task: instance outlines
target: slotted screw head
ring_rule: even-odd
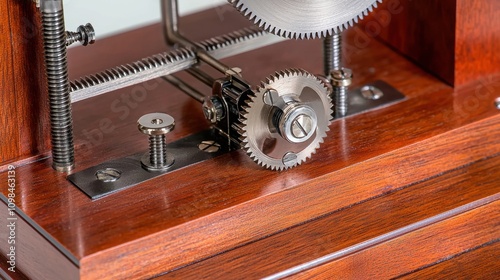
[[[173,130],[175,126],[175,122],[174,118],[167,114],[161,113],[151,113],[143,116],[138,120],[138,129],[143,133],[149,135],[164,135],[168,133]]]
[[[332,80],[332,85],[335,86],[339,86],[346,87],[352,84],[353,73],[352,70],[351,70],[347,68],[340,68],[342,69],[334,70],[331,72]]]

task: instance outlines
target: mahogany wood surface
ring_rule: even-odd
[[[430,266],[424,267],[410,274],[399,277],[397,278],[406,280],[415,279],[427,279],[438,276],[444,279],[496,279],[500,278],[500,271],[498,267],[498,261],[500,258],[500,240],[497,240],[478,247],[466,252],[455,255],[451,259],[447,259]]]
[[[9,276],[14,277],[32,279],[77,279],[79,275],[79,270],[76,264],[60,253],[58,249],[53,246],[52,242],[40,236],[38,230],[29,225],[20,215],[14,216],[16,225],[15,230],[15,245],[16,264],[16,273],[9,273]],[[6,242],[7,238],[6,231],[2,228],[1,234],[2,242],[0,244],[0,249],[4,257],[9,251],[9,244]],[[0,201],[0,220],[7,221],[9,211],[4,201]],[[5,271],[9,268],[2,267]]]
[[[388,279],[419,268],[424,265],[440,261],[448,256],[463,252],[480,244],[485,244],[499,238],[500,222],[492,217],[497,217],[500,210],[500,201],[496,201],[489,204],[444,221],[410,233],[368,249],[298,274],[288,278],[291,279],[327,279],[337,274],[347,279]],[[481,234],[476,233],[478,228],[482,229]],[[487,262],[492,261],[487,258]]]
[[[18,186],[15,190],[19,208],[79,261],[81,279],[127,279],[151,277],[233,249],[363,202],[388,195],[395,191],[477,162],[500,154],[500,115],[492,103],[500,87],[500,75],[491,75],[477,82],[453,89],[422,70],[389,48],[372,39],[366,46],[359,46],[345,59],[356,74],[355,87],[379,79],[388,82],[406,95],[406,100],[390,106],[334,122],[328,137],[319,152],[307,164],[286,172],[276,172],[260,169],[241,150],[167,174],[137,186],[95,201],[91,200],[68,182],[63,175],[52,170],[48,159],[17,167]],[[136,121],[142,114],[157,111],[169,113],[176,119],[176,128],[167,138],[172,141],[207,128],[200,105],[163,82],[153,81],[74,104],[74,111],[77,172],[107,160],[147,150],[147,139],[137,130]],[[93,47],[71,49],[70,54],[70,74],[73,78],[165,50],[159,24],[136,31],[100,41]],[[321,73],[321,41],[288,41],[225,60],[226,64],[242,67],[245,78],[254,84],[275,71],[290,67],[300,67],[315,73]],[[194,39],[204,39],[225,30],[245,25],[246,21],[228,10],[219,8],[184,18],[182,29]],[[346,37],[348,44],[355,46],[356,30],[351,30]],[[480,197],[467,187],[463,194]],[[425,194],[417,188],[409,188],[417,196]],[[0,192],[7,194],[6,185],[0,185]],[[0,173],[0,181],[6,181],[6,173]],[[421,213],[421,218],[433,214],[429,213]],[[403,219],[395,219],[395,223],[404,223]],[[74,61],[87,61],[79,65]]]
[[[409,225],[499,192],[500,188],[497,177],[500,171],[500,155],[463,167],[434,178],[394,190],[384,195],[343,208],[331,214],[265,238],[244,246],[168,273],[156,279],[193,279],[199,277],[214,279],[230,279],[236,275],[242,279],[255,279],[265,277],[333,253],[389,232]],[[336,278],[345,279],[344,275],[336,275]],[[489,217],[493,220],[499,218],[494,215]],[[380,269],[371,267],[374,271]]]
[[[1,16],[0,23],[0,68],[2,77],[0,81],[0,97],[2,101],[0,108],[0,124],[2,128],[0,132],[1,145],[0,150],[0,165],[40,155],[48,152],[50,146],[48,120],[48,97],[43,61],[43,41],[40,29],[41,24],[40,15],[32,1],[8,0],[0,3],[0,12]]]
[[[459,86],[476,80],[490,73],[500,71],[500,56],[497,52],[500,48],[500,2],[495,0],[421,0],[417,1],[407,0],[385,0],[377,10],[367,18],[363,26],[357,28],[367,32],[368,37],[380,38],[411,59],[428,71],[436,75],[451,85]],[[364,41],[365,37],[361,37],[360,42]]]

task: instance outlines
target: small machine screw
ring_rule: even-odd
[[[379,89],[377,87],[371,86],[368,85],[361,88],[361,92],[362,96],[366,99],[373,100],[377,100],[384,96],[383,92]]]
[[[292,167],[296,165],[297,163],[297,156],[296,154],[292,152],[289,152],[285,154],[282,159],[284,165],[288,167]]]
[[[162,113],[153,113],[142,116],[138,121],[138,130],[149,136],[150,150],[142,157],[141,162],[144,168],[150,171],[163,171],[169,168],[174,162],[173,157],[167,154],[166,147],[166,134],[173,130],[175,126],[175,121],[170,115]]]
[[[331,74],[332,78],[331,82],[332,82],[334,97],[333,95],[333,99],[335,106],[335,112],[336,118],[340,118],[346,116],[348,109],[348,105],[347,94],[348,88],[352,83],[353,74],[351,70],[346,68],[342,68],[338,70],[333,70]]]
[[[496,108],[500,110],[500,97],[498,97],[497,99],[496,97],[495,104]]]
[[[105,168],[107,169],[102,169],[97,171],[95,175],[97,179],[101,181],[106,183],[110,182],[114,182],[118,180],[121,176],[121,174],[122,172],[116,169],[112,168]]]
[[[215,153],[219,151],[221,147],[217,142],[210,140],[208,141],[204,141],[198,145],[199,150],[209,153]]]
[[[95,31],[93,27],[90,23],[85,24],[87,25],[81,25],[78,27],[76,32],[68,31],[66,31],[66,46],[69,46],[77,42],[79,42],[84,46],[86,46],[95,42]]]
[[[263,98],[263,102],[267,105],[271,106],[276,105],[276,104],[280,97],[278,92],[276,90],[272,89],[269,89],[264,93]]]
[[[223,105],[219,98],[215,96],[206,97],[202,107],[205,118],[213,124],[214,124],[223,119],[225,116],[224,106]]]

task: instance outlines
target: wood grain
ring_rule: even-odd
[[[26,279],[66,279],[70,280],[79,278],[79,267],[67,258],[53,245],[51,241],[44,238],[37,229],[33,227],[18,214],[15,215],[15,237],[16,273],[8,273],[14,279],[26,277]],[[6,256],[9,252],[10,245],[6,242],[8,235],[9,237],[8,229],[6,225],[9,211],[4,201],[0,201],[0,219],[6,223],[5,225],[0,228],[0,235],[3,239],[0,243],[0,251],[2,256]],[[1,267],[5,270],[7,268]]]
[[[462,252],[478,244],[484,244],[499,238],[500,224],[496,218],[500,209],[500,200],[450,219],[407,234],[387,242],[335,261],[292,276],[286,279],[327,279],[333,277],[338,277],[346,279],[359,279],[363,278],[376,279],[387,279],[418,268],[424,265],[436,262],[448,256]],[[477,234],[476,229],[482,228],[481,234]]]
[[[374,37],[381,39],[431,73],[442,79],[451,85],[460,86],[479,79],[486,75],[500,72],[500,56],[497,51],[500,47],[500,3],[495,0],[446,0],[442,1],[424,0],[417,1],[405,0],[387,0],[372,14],[367,18],[359,28],[367,32],[370,36],[364,37],[360,36],[360,43]]]
[[[41,33],[40,15],[34,3],[27,1],[14,0],[10,1],[3,1],[2,6],[2,24],[2,43],[0,51],[2,55],[1,72],[6,78],[2,78],[2,89],[1,122],[3,129],[0,133],[2,144],[0,156],[0,165],[36,156],[48,152],[50,145],[49,140],[47,88],[43,60],[43,43]]]
[[[500,115],[493,105],[493,101],[500,89],[500,75],[488,77],[488,85],[478,82],[454,89],[439,81],[376,40],[371,40],[367,45],[354,51],[348,64],[356,73],[354,87],[378,79],[388,82],[406,95],[407,99],[397,104],[335,122],[321,150],[305,165],[289,171],[278,173],[261,169],[247,157],[243,151],[238,151],[170,173],[134,187],[93,202],[68,182],[64,176],[51,169],[50,159],[17,167],[18,185],[15,196],[22,198],[17,206],[49,234],[55,245],[66,248],[80,263],[81,279],[123,279],[150,277],[255,241],[360,202],[388,194],[395,190],[442,174],[500,153]],[[169,113],[176,119],[176,129],[168,136],[171,141],[207,128],[199,104],[162,82],[152,81],[77,103],[74,107],[77,172],[110,159],[123,157],[147,149],[147,140],[137,131],[136,122],[142,114],[157,111]],[[289,41],[224,60],[227,65],[242,67],[246,79],[255,84],[275,71],[290,67],[301,67],[313,73],[322,72],[321,41]],[[73,49],[70,53],[70,76],[88,73],[110,66],[110,62],[133,60],[144,55],[142,45],[148,51],[165,50],[160,25],[144,28],[140,45],[126,43],[135,41],[127,34],[104,40],[92,47]],[[223,21],[216,9],[186,18],[185,32],[195,38],[207,36],[198,23],[204,21],[204,28],[216,32],[219,25],[232,26],[228,11]],[[357,33],[354,29],[346,34],[346,41],[353,46]],[[72,59],[81,55],[93,63],[71,64]],[[125,53],[112,54],[125,45],[130,46]],[[0,191],[6,195],[7,189],[2,183]],[[5,181],[6,173],[0,173],[0,181]],[[201,87],[208,95],[211,89]]]
[[[244,246],[168,273],[155,279],[193,279],[199,277],[207,279],[231,279],[237,276],[242,279],[259,279],[338,251],[354,245],[453,209],[463,205],[500,192],[500,186],[497,181],[497,177],[500,172],[500,156],[491,159],[483,160],[420,183],[412,184],[379,197],[342,208],[338,211],[314,221],[300,225]]]
[[[449,279],[498,279],[500,276],[500,272],[498,260],[500,259],[500,240],[497,240],[478,247],[466,252],[460,253],[450,258],[429,266],[419,269],[415,272],[396,278],[408,280],[417,279],[428,279],[437,277]]]

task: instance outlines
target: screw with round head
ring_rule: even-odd
[[[78,27],[76,32],[68,31],[66,31],[66,45],[68,46],[73,44],[74,43],[79,42],[84,46],[95,43],[95,31],[93,27],[90,23],[85,24],[87,25],[81,25]]]
[[[332,77],[331,81],[333,88],[333,97],[332,99],[335,105],[335,117],[338,118],[343,117],[347,115],[348,107],[348,99],[347,95],[348,88],[352,83],[353,74],[352,70],[346,68],[342,68],[337,70],[332,71]]]
[[[175,120],[170,115],[162,113],[152,113],[142,116],[138,121],[138,129],[144,134],[149,135],[149,139],[150,147],[149,152],[142,157],[141,161],[144,168],[150,171],[162,171],[167,169],[174,163],[174,159],[169,155],[167,154],[166,147],[166,134],[173,130],[175,126]]]

